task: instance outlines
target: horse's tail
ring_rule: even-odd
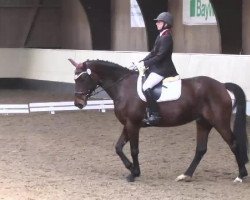
[[[241,162],[247,163],[248,161],[248,139],[246,129],[246,99],[245,94],[241,87],[236,84],[232,83],[225,83],[225,85],[226,89],[230,91],[234,94],[235,100],[234,106],[237,108],[235,118],[233,129],[233,133],[236,139],[237,145],[237,149],[239,156],[239,158],[243,161]]]

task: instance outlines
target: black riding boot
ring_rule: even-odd
[[[160,120],[160,116],[158,110],[159,110],[157,102],[154,100],[151,92],[151,89],[146,89],[148,90],[144,91],[144,94],[148,103],[148,107],[147,118],[142,120],[144,121],[143,122],[149,125],[152,125],[153,126],[158,124]]]

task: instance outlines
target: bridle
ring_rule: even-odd
[[[76,80],[82,76],[83,74],[87,74],[91,80],[92,80],[96,83],[96,87],[93,89],[89,89],[89,90],[85,92],[79,91],[75,91],[75,95],[82,95],[88,97],[94,96],[95,95],[103,91],[104,91],[102,84],[100,81],[98,82],[91,77],[91,71],[88,67],[87,70],[80,73],[81,74],[75,75],[74,80]],[[116,81],[111,85],[107,87],[104,88],[108,89],[114,87],[115,85],[124,79],[129,75],[131,74],[129,73],[126,74],[122,77]],[[97,88],[101,87],[103,88],[101,90],[94,93],[93,93]]]
[[[98,83],[94,89],[89,89],[88,91],[84,92],[80,91],[76,91],[74,92],[76,96],[77,95],[82,95],[88,97],[93,96],[92,92],[94,91],[99,87],[101,86],[99,85]],[[82,76],[84,74],[88,75],[90,79],[94,81],[95,83],[96,81],[89,75],[91,74],[91,70],[89,68],[85,71],[81,72],[81,73],[74,76],[74,80],[76,80]]]

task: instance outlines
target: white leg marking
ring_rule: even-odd
[[[237,183],[242,183],[244,181],[240,178],[238,177],[232,182]]]
[[[174,180],[178,182],[179,181],[191,181],[191,177],[183,174],[180,175]]]

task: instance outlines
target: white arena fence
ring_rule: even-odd
[[[42,102],[38,103],[20,104],[0,104],[0,113],[3,114],[25,114],[39,112],[48,112],[52,114],[55,114],[55,112],[62,111],[75,111],[80,110],[80,109],[74,106],[74,102],[68,101],[70,102]],[[98,110],[102,112],[104,112],[108,109],[114,109],[113,100],[89,100],[87,104],[82,110]]]
[[[20,114],[29,113],[29,108],[28,104],[0,104],[0,113],[3,114]]]

